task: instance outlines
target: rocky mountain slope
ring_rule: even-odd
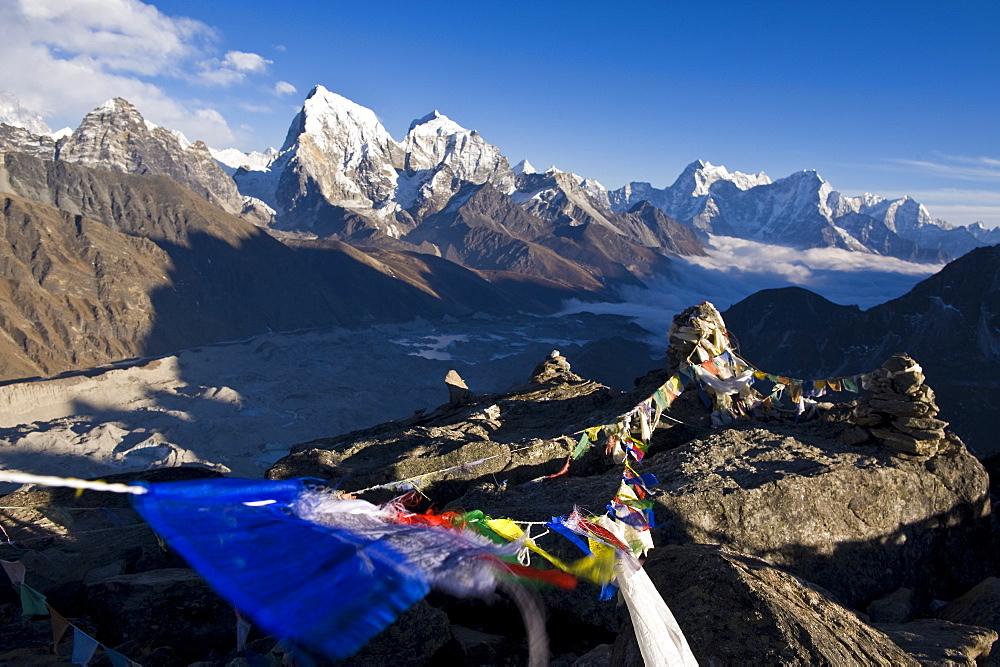
[[[923,366],[931,384],[937,389],[941,405],[951,416],[954,427],[981,457],[1000,452],[994,436],[1000,424],[991,406],[1000,360],[1000,245],[975,249],[917,285],[906,295],[865,311],[853,307],[836,305],[806,290],[792,287],[758,292],[730,308],[724,315],[748,360],[769,372],[797,377],[835,377],[864,371],[895,350],[906,350]]]
[[[58,138],[8,124],[0,124],[0,150],[23,152],[42,158],[83,165],[118,173],[166,176],[229,213],[239,215],[245,213],[249,219],[259,222],[266,220],[266,213],[247,206],[232,180],[222,169],[202,142],[182,143],[176,134],[145,120],[134,106],[119,97],[106,102],[86,115],[77,129]]]
[[[266,331],[336,324],[359,326],[371,321],[403,320],[488,310],[550,309],[560,291],[538,288],[538,300],[489,283],[484,277],[435,257],[386,251],[370,254],[339,244],[301,244],[294,249],[272,238],[256,226],[227,213],[164,176],[122,174],[14,153],[0,154],[0,187],[3,197],[4,242],[2,344],[2,379],[54,374],[136,356],[160,354],[205,343],[236,338]]]

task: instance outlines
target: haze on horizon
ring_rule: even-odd
[[[218,148],[257,150],[279,145],[309,88],[318,83],[374,111],[398,140],[412,121],[435,108],[494,144],[514,162],[526,158],[540,169],[552,164],[615,188],[635,179],[666,187],[696,158],[748,173],[765,172],[773,179],[812,168],[844,194],[910,195],[927,206],[933,216],[957,224],[1000,225],[1000,109],[998,104],[1000,47],[992,35],[1000,20],[1000,5],[984,0],[948,5],[920,0],[908,3],[839,3],[832,7],[781,1],[757,7],[729,0],[696,9],[673,3],[631,8],[592,2],[556,2],[535,6],[470,6],[450,1],[418,5],[392,1],[369,6],[308,0],[292,4],[263,1],[200,3],[189,0],[1,0],[0,5],[0,86],[43,115],[51,127],[76,126],[84,114],[110,97],[125,97],[152,121]]]

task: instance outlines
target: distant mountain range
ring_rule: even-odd
[[[937,263],[1000,240],[1000,232],[977,225],[954,227],[931,219],[925,208],[909,198],[845,197],[811,171],[773,181],[695,161],[667,189],[634,182],[611,192],[596,181],[552,168],[540,173],[523,161],[513,167],[497,147],[436,111],[413,122],[402,142],[392,138],[371,111],[318,86],[307,96],[280,149],[246,155],[234,149],[216,150],[149,122],[125,99],[111,99],[87,115],[76,130],[54,132],[8,97],[0,98],[0,157],[0,191],[4,205],[5,260],[0,269],[0,345],[4,364],[0,379],[50,373],[280,328],[368,322],[479,311],[554,310],[564,298],[612,299],[616,285],[636,285],[677,270],[672,257],[705,255],[711,235],[732,236],[800,248],[828,247]]]
[[[932,218],[925,208],[909,197],[891,201],[874,195],[847,198],[813,171],[802,171],[772,182],[765,174],[747,175],[699,161],[690,164],[671,186],[661,189],[635,181],[613,192],[593,180],[551,169],[541,175],[523,162],[514,170],[498,148],[436,111],[414,122],[401,142],[394,141],[373,112],[319,86],[312,90],[290,128],[283,145],[265,165],[259,153],[242,158],[234,152],[216,153],[234,172],[240,191],[266,203],[273,209],[275,228],[371,243],[385,243],[387,238],[410,244],[416,239],[442,249],[435,236],[426,232],[411,235],[433,214],[456,211],[462,201],[452,201],[464,184],[487,184],[551,227],[557,235],[572,227],[598,227],[621,240],[668,255],[679,251],[677,245],[622,217],[643,201],[696,231],[801,248],[833,247],[923,262],[943,262],[981,246],[1000,242],[1000,232],[976,224],[960,228]]]

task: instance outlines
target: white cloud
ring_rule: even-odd
[[[952,155],[936,152],[932,154],[937,158],[933,160],[915,159],[894,159],[887,162],[922,172],[948,178],[967,181],[1000,183],[1000,159],[993,158],[988,156],[970,156]]]
[[[197,77],[203,83],[226,86],[245,81],[248,73],[260,74],[266,71],[268,65],[273,63],[256,53],[234,51],[228,51],[222,59],[212,59],[201,61],[199,65],[200,71]]]
[[[187,17],[172,17],[138,0],[0,0],[0,23],[3,27],[3,37],[0,41],[0,71],[4,71],[3,87],[18,97],[26,107],[38,109],[53,125],[76,123],[83,115],[110,97],[128,98],[150,121],[215,145],[231,145],[235,136],[222,115],[205,103],[185,101],[168,92],[168,84],[197,81],[229,86],[266,71],[269,61],[255,53],[229,51],[220,58],[212,55],[219,37],[212,27]]]
[[[795,286],[806,288],[836,303],[859,306],[866,309],[905,294],[917,283],[940,269],[937,265],[917,264],[898,259],[831,248],[800,250],[726,237],[710,237],[709,257],[680,257],[674,262],[675,272],[658,280],[647,288],[628,287],[622,290],[623,303],[567,303],[566,312],[588,312],[620,314],[637,318],[637,323],[660,337],[666,331],[673,315],[688,307],[707,300],[724,310],[759,290]]]
[[[244,72],[262,73],[266,70],[268,65],[274,62],[264,58],[258,54],[254,53],[237,51],[230,51],[225,54],[224,63],[234,69]]]
[[[283,80],[276,83],[273,90],[274,94],[280,96],[292,94],[296,93],[297,89],[291,84]]]

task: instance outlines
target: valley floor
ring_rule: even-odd
[[[199,465],[246,477],[258,477],[292,445],[408,416],[416,410],[430,409],[449,400],[443,380],[449,369],[456,369],[475,393],[495,393],[527,380],[526,373],[553,349],[561,349],[579,373],[619,389],[630,389],[632,379],[655,367],[660,354],[647,344],[651,334],[622,317],[584,313],[561,317],[475,318],[378,326],[362,331],[333,329],[271,334],[237,342],[200,347],[135,365],[43,381],[16,383],[0,387],[0,468],[33,473],[90,477],[176,465]]]

